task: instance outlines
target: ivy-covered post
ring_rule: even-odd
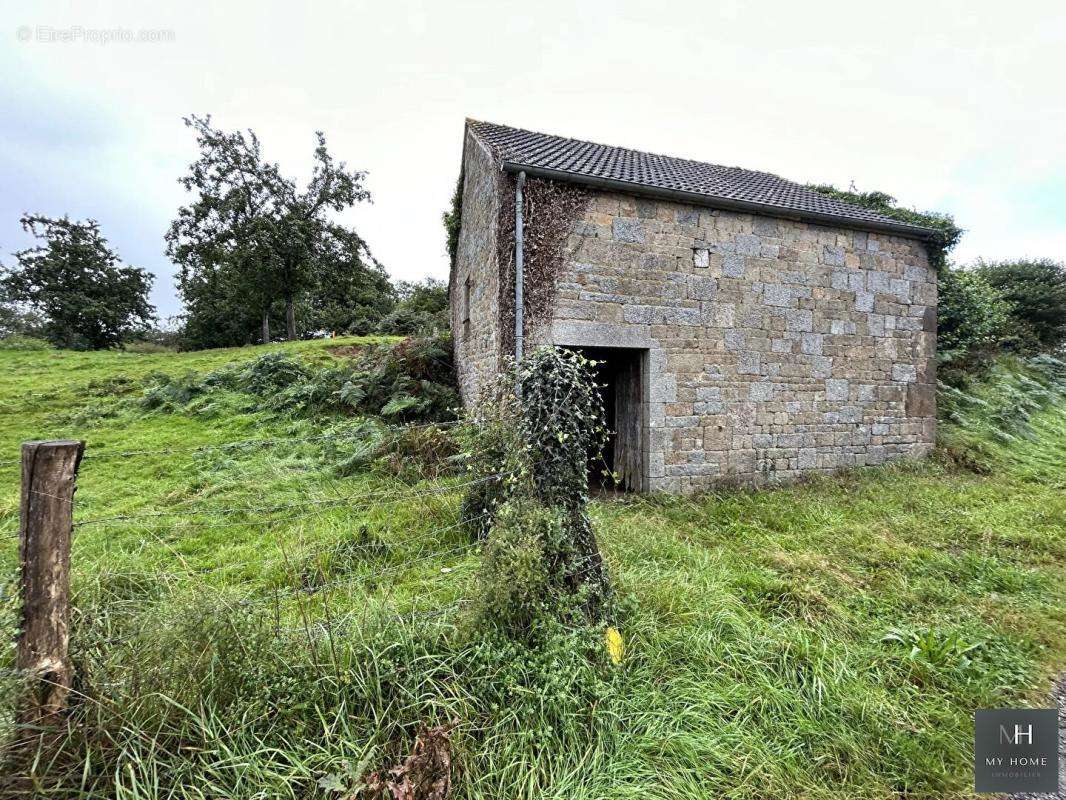
[[[588,513],[588,463],[600,455],[607,436],[605,416],[591,361],[572,351],[540,346],[504,375],[489,395],[484,397],[464,434],[470,437],[463,449],[474,481],[463,501],[462,516],[470,534],[486,540],[481,572],[481,603],[484,615],[516,636],[525,635],[536,626],[533,621],[545,611],[570,619],[601,620],[612,588]]]
[[[583,606],[593,617],[597,616],[610,591],[609,580],[588,513],[588,466],[590,457],[598,455],[606,442],[607,432],[602,399],[595,383],[592,362],[575,352],[552,347],[541,347],[517,366],[517,381],[520,388],[523,436],[528,443],[530,480],[533,496],[545,506],[558,508],[563,512],[565,522],[564,541],[559,553],[556,578],[569,593],[581,594]]]

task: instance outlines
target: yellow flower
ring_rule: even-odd
[[[611,659],[614,664],[620,664],[624,654],[624,642],[621,633],[613,626],[607,628],[605,634],[605,641],[608,653]]]

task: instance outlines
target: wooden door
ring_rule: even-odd
[[[618,477],[620,488],[629,491],[639,492],[643,490],[644,460],[644,408],[642,364],[642,351],[629,351],[619,362],[615,379],[614,418],[616,434],[614,445],[614,463],[612,468]]]

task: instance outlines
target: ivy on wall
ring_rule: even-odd
[[[587,189],[573,184],[528,177],[523,190],[524,333],[526,337],[551,320],[558,274],[565,260],[567,242],[575,222],[583,216],[591,195]],[[500,270],[501,347],[503,356],[514,355],[515,230],[515,175],[508,175],[502,184],[498,223],[497,253]]]
[[[442,214],[442,220],[446,233],[446,250],[449,257],[450,267],[454,269],[457,255],[462,219],[462,200],[464,181],[464,176],[461,170],[452,196],[449,209]]]
[[[901,222],[933,229],[937,232],[934,239],[926,243],[931,265],[941,274],[947,265],[947,254],[958,242],[964,232],[949,214],[937,212],[921,212],[911,209],[899,207],[895,198],[887,193],[876,191],[861,192],[841,190],[830,184],[808,184],[807,188],[829,197],[878,212],[883,215]]]

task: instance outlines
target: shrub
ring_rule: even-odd
[[[962,368],[970,368],[975,360],[981,356],[997,349],[1012,337],[1011,317],[1012,309],[1001,293],[975,271],[953,268],[945,271],[939,282],[938,335],[938,355],[943,363],[956,364]]]
[[[376,414],[400,421],[438,421],[454,419],[459,403],[450,335],[408,339],[398,343],[366,348],[354,358],[350,375],[337,392],[340,402],[354,411]]]
[[[19,334],[13,334],[0,339],[0,350],[9,351],[40,351],[52,349],[52,345],[48,342],[42,339]]]
[[[211,386],[200,373],[188,372],[182,375],[174,376],[163,374],[154,376],[150,381],[140,401],[142,407],[149,410],[165,410],[172,411],[181,409],[193,400],[210,390]]]
[[[270,397],[307,379],[310,370],[294,357],[281,353],[268,353],[248,363],[237,375],[237,382],[240,388],[261,397]]]
[[[523,568],[523,552],[506,543],[518,540],[527,548],[537,545],[550,582],[543,590],[545,604],[567,618],[577,612],[589,619],[600,619],[610,594],[609,582],[588,514],[587,460],[601,451],[606,435],[603,407],[590,362],[577,353],[552,347],[538,348],[501,379],[477,409],[465,454],[472,475],[485,485],[468,495],[463,504],[463,519],[476,534],[484,529],[478,518],[490,520],[487,548],[491,553],[497,547],[516,556],[514,566]],[[507,571],[512,561],[504,558],[488,562],[485,568],[504,570],[481,579],[486,587],[524,579]],[[548,536],[544,513],[555,515],[560,534]],[[510,628],[513,635],[523,635],[523,626]]]
[[[529,632],[559,598],[552,590],[550,568],[557,559],[553,557],[564,541],[565,522],[559,509],[551,509],[534,502],[512,500],[498,509],[490,537],[483,553],[478,578],[477,616],[481,622],[508,632]]]
[[[445,282],[432,278],[427,278],[419,282],[399,282],[396,287],[399,301],[390,313],[382,319],[377,328],[379,333],[405,335],[438,336],[440,332],[448,330],[450,324],[448,298],[448,288]]]
[[[978,262],[975,272],[1004,298],[1010,306],[1010,315],[1018,349],[1027,352],[1054,352],[1066,342],[1066,265],[1049,259],[1024,259],[1016,261],[996,262]]]
[[[272,411],[295,415],[327,413],[378,415],[395,422],[434,422],[454,419],[460,401],[455,380],[450,337],[410,338],[397,343],[364,348],[351,360],[327,366],[316,366],[284,353],[268,353],[245,364],[223,367],[202,377],[192,373],[179,377],[156,375],[149,379],[142,404],[145,408],[178,410],[196,398],[217,389],[241,392],[261,399],[264,407]]]

